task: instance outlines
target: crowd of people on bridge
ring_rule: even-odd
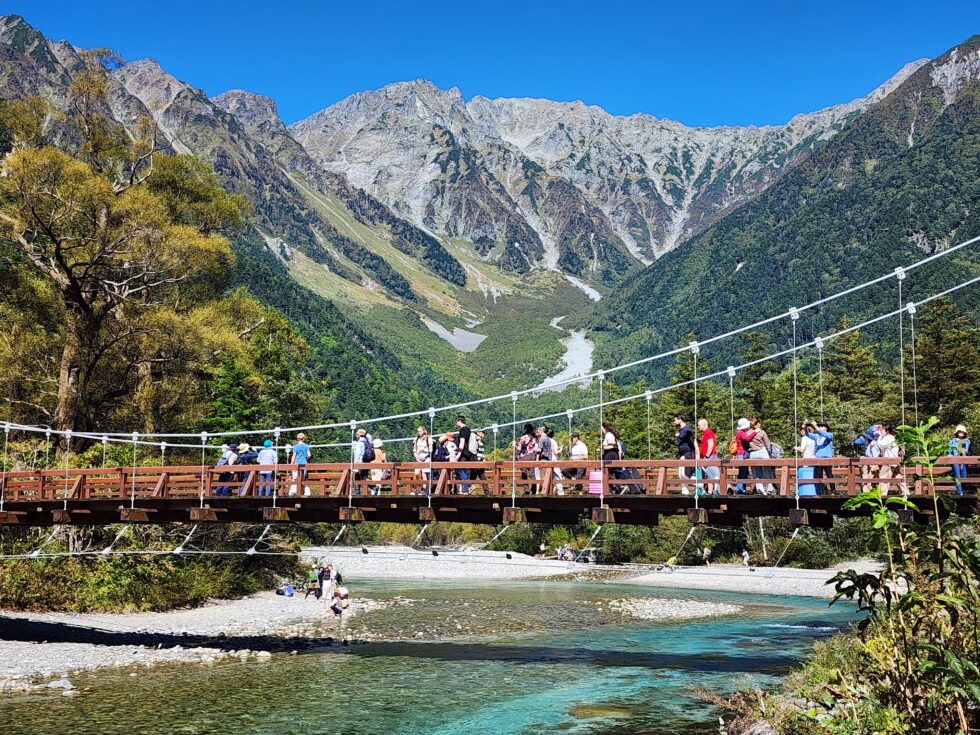
[[[685,461],[678,468],[681,494],[776,494],[774,467],[765,461],[785,458],[784,449],[770,437],[759,418],[740,417],[727,447],[730,458],[749,461],[739,465],[735,483],[721,482],[719,439],[706,418],[699,418],[692,427],[682,414],[673,420],[677,459]],[[456,429],[433,437],[425,426],[419,426],[409,449],[415,463],[426,466],[414,468],[413,494],[433,493],[434,480],[446,469],[451,479],[446,492],[468,494],[475,490],[490,493],[486,470],[478,465],[487,459],[484,429],[471,429],[461,414],[455,418]],[[590,459],[590,449],[578,432],[570,432],[567,453],[551,426],[526,423],[520,436],[509,446],[510,458],[523,464],[518,468],[524,485],[531,494],[539,492],[548,484],[558,496],[569,490],[580,493],[587,483],[591,492],[600,492],[601,473],[590,472],[586,467],[528,467],[529,463],[555,462],[584,463]],[[835,435],[826,421],[806,419],[799,425],[795,450],[798,495],[834,494]],[[215,494],[219,496],[245,492],[246,471],[232,468],[260,465],[256,487],[258,496],[283,494],[276,468],[281,458],[272,440],[266,438],[258,448],[243,442],[223,445],[218,466],[229,468],[220,474]],[[349,461],[354,465],[352,494],[380,494],[392,476],[384,442],[361,428],[354,433]],[[295,466],[285,481],[287,495],[311,495],[306,466],[312,462],[313,451],[304,433],[298,433],[293,443],[285,445],[285,464]],[[900,459],[903,455],[892,425],[876,423],[862,432],[853,443],[867,458]],[[908,493],[900,462],[867,463],[863,469],[863,480],[881,484],[883,492]],[[614,424],[603,421],[598,455],[604,463],[628,459],[626,448]],[[613,493],[644,493],[646,489],[635,469],[615,466],[609,470]],[[970,456],[972,447],[965,425],[957,425],[947,447],[949,456]],[[959,463],[951,465],[957,492],[963,495],[968,465]]]

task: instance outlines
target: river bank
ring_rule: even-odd
[[[576,564],[501,552],[422,551],[393,547],[341,548],[305,549],[304,556],[339,567],[353,593],[352,607],[342,620],[335,619],[325,602],[299,596],[287,598],[268,591],[236,600],[215,601],[193,609],[116,614],[0,611],[0,691],[19,692],[52,688],[72,695],[74,675],[106,668],[135,672],[173,664],[213,665],[223,660],[260,663],[274,656],[297,652],[343,650],[352,645],[398,641],[448,641],[495,634],[520,634],[547,627],[555,615],[566,616],[569,628],[584,628],[635,621],[671,621],[737,615],[742,611],[738,601],[709,601],[685,594],[685,590],[720,590],[761,595],[826,596],[829,588],[822,585],[832,571],[742,569],[720,566],[636,575],[640,567],[617,567]],[[523,605],[509,607],[481,597],[448,603],[440,600],[440,589],[457,584],[486,584],[502,590],[532,584],[535,597],[559,606],[564,585],[587,583],[597,592],[595,602],[576,602],[544,619],[525,620]],[[670,588],[670,594],[643,592],[644,587]],[[415,586],[411,595],[395,594],[401,585]]]

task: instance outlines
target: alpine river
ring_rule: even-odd
[[[561,582],[447,582],[362,582],[352,585],[353,594],[378,599],[402,598],[397,605],[352,617],[347,631],[385,633],[402,640],[277,652],[267,661],[227,659],[209,666],[185,665],[73,676],[80,692],[72,698],[46,693],[0,698],[0,721],[5,735],[136,735],[140,733],[314,735],[460,735],[492,733],[639,733],[665,735],[717,733],[719,712],[693,694],[692,686],[726,693],[750,683],[773,686],[811,649],[814,639],[829,636],[853,618],[853,608],[828,607],[825,600],[655,589],[624,584]],[[733,603],[742,609],[736,615],[665,623],[609,616],[612,601],[669,599]]]

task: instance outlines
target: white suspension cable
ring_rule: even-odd
[[[797,511],[800,507],[799,484],[799,468],[800,452],[795,450],[799,440],[800,423],[798,416],[798,376],[797,343],[797,322],[800,316],[795,309],[791,309],[792,335],[792,369],[793,391],[793,430],[792,435],[794,439],[794,459],[795,499]]]
[[[536,394],[551,389],[596,378],[602,373],[608,374],[630,369],[680,354],[687,348],[682,347],[588,374],[571,377],[544,385],[517,391],[518,395]],[[796,308],[800,312],[810,310],[896,277],[894,271]],[[708,345],[780,320],[789,316],[789,312],[785,312],[700,341],[702,345]],[[904,273],[936,261],[980,241],[979,235],[903,267]],[[423,416],[425,411],[421,410],[386,416],[355,420],[356,424],[361,426]],[[489,403],[507,397],[500,395],[445,406],[435,409],[440,413]],[[349,425],[350,421],[286,428],[285,432],[342,428]],[[269,433],[268,429],[215,432],[213,437],[225,437]],[[160,438],[189,438],[197,435],[189,433],[154,433],[141,436]],[[126,436],[126,432],[108,432],[108,436]]]
[[[10,471],[8,463],[8,448],[9,442],[10,426],[5,423],[4,428],[3,468],[5,475]],[[6,490],[6,479],[3,479],[2,484],[0,484],[0,513],[4,513],[4,506]]]
[[[905,380],[904,357],[904,315],[902,290],[905,277],[905,270],[899,267],[895,269],[898,289],[899,325],[899,367],[901,410],[901,424],[905,426],[906,420]]]
[[[696,510],[699,509],[699,497],[703,488],[707,489],[707,484],[702,486],[699,482],[699,463],[700,447],[697,436],[698,426],[698,361],[700,350],[700,345],[695,341],[690,343],[689,348],[693,357],[693,372],[694,424],[693,433],[695,446],[694,451],[694,506]]]
[[[917,390],[917,365],[916,348],[915,323],[916,305],[911,302],[907,307],[910,319],[910,328],[911,346],[913,395],[914,417],[917,426],[919,423],[919,412]]]

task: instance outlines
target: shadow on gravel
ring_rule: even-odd
[[[46,622],[21,619],[0,614],[0,640],[27,642],[70,643],[85,643],[109,646],[138,646],[172,648],[176,646],[213,648],[225,651],[248,649],[255,651],[269,651],[320,648],[332,645],[336,639],[329,637],[298,637],[284,638],[271,635],[239,636],[221,634],[217,636],[129,631],[115,631],[60,622]]]

